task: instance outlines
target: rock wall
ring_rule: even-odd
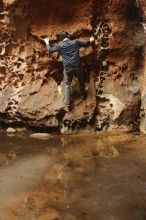
[[[66,0],[44,0],[40,1],[34,0],[0,0],[0,107],[0,120],[2,125],[8,124],[19,125],[24,125],[29,127],[58,129],[62,132],[84,128],[98,130],[111,130],[123,129],[127,131],[140,129],[146,131],[146,114],[145,84],[146,77],[145,66],[145,34],[146,26],[145,22],[146,8],[145,2],[142,0],[79,0],[70,1]],[[81,49],[82,65],[86,79],[87,100],[81,101],[77,86],[77,81],[75,77],[72,86],[72,111],[68,114],[62,109],[63,105],[64,92],[63,77],[63,68],[61,58],[58,53],[49,55],[41,38],[47,34],[50,36],[52,46],[56,43],[55,38],[56,34],[65,30],[70,33],[72,38],[88,39],[92,33],[95,38],[95,44],[91,47],[87,49]]]

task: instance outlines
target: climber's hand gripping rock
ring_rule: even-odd
[[[44,40],[47,46],[49,43],[49,39],[50,41],[49,37],[45,38],[44,39]]]

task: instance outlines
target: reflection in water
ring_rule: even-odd
[[[106,138],[108,139],[104,140],[99,139],[97,145],[97,152],[98,152],[100,157],[111,158],[117,157],[119,156],[119,152],[117,146],[116,147],[117,143],[114,143],[113,139],[111,138],[113,137],[108,137]]]
[[[145,162],[146,160],[145,137],[141,137],[129,135],[112,136],[104,135],[90,135],[85,136],[81,135],[67,136],[56,136],[48,140],[39,140],[29,139],[28,135],[9,137],[1,134],[0,153],[0,211],[0,220],[93,220],[135,220],[146,219],[146,207],[145,203],[146,195],[146,177],[145,170],[146,166]]]

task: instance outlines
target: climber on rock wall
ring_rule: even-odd
[[[73,40],[69,39],[69,35],[66,33],[61,33],[63,34],[58,34],[57,37],[58,44],[53,47],[51,47],[49,42],[49,38],[45,38],[44,40],[47,48],[50,53],[56,52],[58,51],[61,56],[62,56],[64,69],[64,82],[65,88],[64,101],[65,107],[70,108],[71,102],[71,85],[73,77],[73,76],[75,73],[78,79],[79,87],[82,99],[86,99],[85,85],[85,81],[83,73],[81,69],[80,62],[80,53],[79,51],[81,47],[87,47],[91,45],[94,41],[94,39],[92,36],[89,41],[85,41]]]

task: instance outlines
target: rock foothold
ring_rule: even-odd
[[[38,139],[48,139],[53,136],[47,133],[34,133],[30,135],[31,138]]]
[[[16,131],[17,130],[11,127],[10,127],[8,128],[7,128],[6,132],[9,133],[15,133]]]

